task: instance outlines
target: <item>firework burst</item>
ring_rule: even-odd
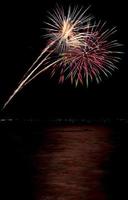
[[[78,7],[77,7],[73,9],[71,9],[70,5],[67,14],[65,13],[63,8],[58,7],[52,12],[54,13],[49,12],[49,18],[48,16],[49,22],[44,22],[47,24],[47,28],[45,28],[47,32],[46,37],[49,38],[51,44],[51,41],[58,41],[54,44],[56,45],[56,50],[58,50],[58,52],[64,52],[71,47],[75,48],[76,47],[80,46],[82,41],[83,41],[84,35],[82,31],[83,30],[87,27],[89,22],[91,21],[92,17],[91,15],[85,15],[89,7],[85,10],[82,8],[78,9]]]

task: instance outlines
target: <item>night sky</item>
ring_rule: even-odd
[[[76,199],[83,199],[78,197],[79,193],[83,198],[92,199],[103,199],[102,194],[109,195],[104,198],[114,199],[124,199],[122,195],[127,196],[127,190],[125,182],[127,178],[127,136],[128,128],[124,124],[118,123],[113,123],[111,128],[89,125],[79,125],[59,126],[51,123],[45,124],[43,120],[56,119],[68,119],[86,119],[92,119],[92,125],[94,119],[115,119],[119,118],[128,119],[128,69],[127,65],[128,61],[127,57],[128,53],[128,31],[127,22],[128,16],[127,5],[127,1],[107,0],[57,0],[58,4],[62,5],[66,9],[70,5],[77,5],[87,7],[91,5],[90,12],[99,20],[108,21],[108,27],[117,26],[118,31],[115,35],[115,39],[124,45],[122,48],[123,53],[121,62],[118,65],[119,69],[108,79],[103,76],[103,82],[97,86],[95,81],[89,84],[89,88],[86,88],[86,83],[84,86],[80,85],[76,88],[67,81],[62,85],[58,85],[58,77],[50,79],[50,74],[46,73],[41,75],[29,85],[19,92],[6,108],[0,112],[0,119],[1,145],[3,145],[3,157],[5,160],[0,161],[5,170],[4,175],[6,193],[3,194],[16,199],[39,199],[38,195],[53,194],[51,200],[60,192],[62,195],[69,190],[69,198],[73,193]],[[1,38],[1,50],[2,52],[0,70],[0,110],[11,94],[24,74],[39,55],[42,50],[46,45],[46,41],[42,36],[44,32],[42,29],[44,26],[43,21],[47,21],[47,10],[55,9],[56,1],[52,0],[33,0],[4,1],[4,5],[1,5],[2,15],[1,31],[3,36]],[[69,187],[65,190],[58,189],[62,182],[66,183],[69,179]],[[102,183],[105,193],[97,185],[101,179],[100,175],[103,175]],[[20,119],[16,121],[1,120],[1,118],[5,119],[7,118]],[[56,193],[56,186],[51,189],[51,185],[56,183],[57,179],[57,189],[58,193]],[[51,179],[49,175],[52,171],[55,178]],[[73,183],[77,183],[75,189],[72,187]],[[33,197],[35,191],[37,198]],[[36,177],[37,182],[32,180]],[[39,121],[34,120],[34,119],[42,119]],[[62,162],[62,166],[57,164]],[[102,198],[98,196],[100,193]],[[38,176],[35,175],[38,171]]]
[[[52,118],[75,117],[107,117],[111,116],[118,117],[126,117],[128,112],[128,104],[127,106],[128,99],[127,95],[128,85],[128,80],[127,76],[128,72],[127,62],[128,44],[127,35],[128,37],[127,21],[128,15],[126,1],[106,0],[107,1],[96,0],[98,1],[91,0],[81,1],[65,0],[56,2],[67,8],[69,4],[74,5],[82,5],[86,7],[92,4],[90,11],[97,19],[101,19],[104,21],[108,20],[108,26],[118,26],[118,32],[115,36],[118,41],[123,44],[122,51],[124,51],[121,62],[118,64],[119,70],[113,73],[113,76],[107,79],[103,76],[103,82],[98,85],[94,81],[87,90],[86,85],[82,86],[80,85],[76,88],[68,82],[66,82],[62,85],[58,85],[58,79],[55,78],[51,79],[49,74],[41,75],[17,95],[4,111],[3,110],[2,116],[40,118]],[[17,85],[22,76],[39,54],[46,43],[45,39],[41,37],[44,32],[40,29],[44,26],[43,21],[47,19],[47,11],[55,7],[56,1],[49,0],[43,1],[39,1],[28,1],[6,2],[2,9],[4,11],[2,15],[3,26],[2,31],[4,34],[2,39],[4,42],[4,47],[1,46],[3,55],[0,70],[0,106],[2,106]]]

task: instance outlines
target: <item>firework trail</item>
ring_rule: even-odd
[[[85,15],[89,7],[85,10],[83,8],[79,9],[77,7],[73,9],[69,8],[66,15],[63,8],[58,7],[51,13],[49,13],[48,22],[44,22],[48,25],[46,29],[47,33],[45,36],[48,40],[47,45],[35,61],[27,71],[19,82],[18,86],[13,93],[5,103],[3,107],[3,110],[20,90],[21,90],[34,79],[39,75],[49,69],[51,69],[51,77],[55,74],[57,70],[60,70],[60,77],[59,82],[63,82],[64,80],[69,78],[71,79],[71,83],[75,82],[76,87],[80,81],[83,85],[83,80],[86,79],[86,85],[88,86],[89,79],[90,80],[96,79],[97,84],[102,80],[101,76],[101,72],[107,76],[116,68],[115,64],[119,59],[118,54],[121,53],[115,50],[116,47],[120,46],[116,40],[109,40],[109,37],[113,35],[116,31],[116,28],[108,29],[104,30],[105,22],[103,25],[100,20],[99,23],[92,23],[92,19],[93,19],[91,15]],[[52,61],[54,57],[56,60]]]
[[[34,72],[33,70],[19,85],[16,89],[16,91],[15,89],[12,95],[11,95],[4,105],[3,108],[4,109],[12,99],[21,89],[35,78],[40,74],[44,72],[48,69],[53,65],[61,61],[62,57],[61,59],[59,59],[50,64],[41,70],[29,80],[29,79]],[[42,63],[41,63],[36,67],[38,68]]]

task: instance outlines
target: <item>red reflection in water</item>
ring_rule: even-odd
[[[36,189],[36,200],[106,200],[107,198],[102,185],[102,177],[106,172],[103,170],[102,165],[108,158],[111,150],[111,146],[109,142],[110,131],[108,128],[100,126],[84,125],[86,126],[66,126],[52,127],[47,130],[45,138],[45,143],[43,140],[42,144],[33,158],[36,171],[34,178],[34,181]]]

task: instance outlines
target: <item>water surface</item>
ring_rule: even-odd
[[[44,125],[41,121],[37,123],[30,122],[9,122],[0,124],[2,136],[4,136],[4,146],[3,152],[6,162],[4,163],[6,171],[6,178],[7,182],[6,188],[10,193],[10,198],[16,199],[46,200],[113,200],[120,196],[122,200],[122,196],[126,193],[124,181],[126,177],[127,147],[126,143],[127,125],[114,125],[114,127],[103,124],[63,124],[50,125],[48,124]]]

